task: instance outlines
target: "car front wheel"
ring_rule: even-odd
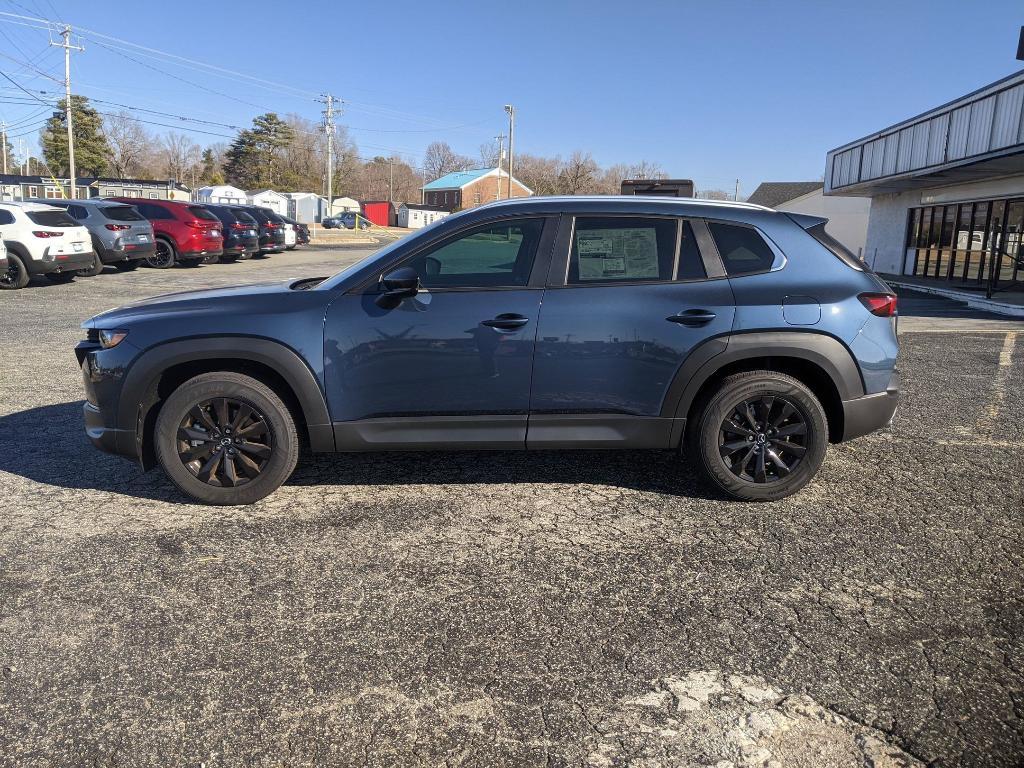
[[[795,378],[778,372],[763,370],[734,374],[723,379],[717,388],[699,404],[687,429],[687,454],[695,458],[704,475],[717,487],[733,498],[749,501],[769,501],[783,498],[799,491],[815,476],[823,461],[828,441],[827,418],[820,402],[804,384]]]
[[[260,500],[276,490],[292,473],[298,457],[298,439],[294,422],[286,406],[272,389],[254,378],[233,372],[215,372],[196,376],[178,387],[168,398],[158,414],[154,435],[156,457],[166,475],[183,492],[199,502],[217,505],[243,505]]]

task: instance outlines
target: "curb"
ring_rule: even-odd
[[[1024,306],[996,301],[980,297],[975,294],[968,292],[922,285],[895,280],[883,277],[886,283],[892,286],[914,291],[945,297],[966,303],[971,308],[989,311],[995,313],[1015,317],[1024,317]]]

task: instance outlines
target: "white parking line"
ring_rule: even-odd
[[[975,434],[986,435],[991,435],[999,416],[999,412],[1006,397],[1007,384],[1011,371],[1012,358],[1018,332],[1013,331],[1006,333],[1003,346],[1000,352],[996,372],[993,378],[992,394],[985,412],[979,417],[975,424],[974,429]]]

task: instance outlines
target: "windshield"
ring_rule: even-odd
[[[126,206],[102,206],[100,209],[106,218],[115,221],[143,221],[146,219],[138,213],[134,207],[125,205]]]
[[[44,210],[40,211],[30,211],[26,212],[27,217],[34,223],[42,226],[59,227],[76,227],[80,225],[63,210]]]

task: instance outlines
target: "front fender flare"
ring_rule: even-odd
[[[193,338],[164,343],[146,350],[128,367],[118,401],[118,426],[126,430],[124,439],[134,441],[135,446],[123,446],[142,458],[143,429],[147,415],[157,400],[157,383],[165,372],[176,365],[201,360],[215,360],[254,362],[267,366],[281,377],[295,394],[308,430],[311,449],[318,452],[334,450],[333,433],[325,396],[316,377],[305,361],[292,349],[278,342],[258,337],[234,336]]]

